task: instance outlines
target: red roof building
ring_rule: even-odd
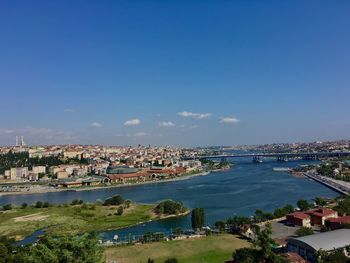
[[[298,211],[287,215],[286,218],[289,225],[297,226],[301,226],[310,227],[311,225],[310,216],[307,214],[302,212],[298,212]]]
[[[338,216],[337,211],[327,208],[316,208],[318,209],[313,209],[306,212],[310,217],[311,219],[311,224],[321,226],[325,224],[325,220],[331,218],[337,218]]]
[[[344,225],[350,225],[350,216],[345,216],[341,217],[335,218],[330,218],[326,220],[326,225],[332,229],[330,230],[333,230],[343,228]]]
[[[107,176],[113,184],[114,183],[119,182],[123,182],[129,180],[140,180],[145,178],[150,176],[145,172],[138,172],[136,173],[131,173],[115,174],[111,174],[107,175]]]

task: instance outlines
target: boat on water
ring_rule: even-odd
[[[288,172],[292,169],[291,168],[285,167],[275,167],[274,166],[273,171],[280,172]]]

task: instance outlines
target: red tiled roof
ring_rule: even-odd
[[[290,252],[286,253],[281,254],[288,259],[291,263],[306,263],[308,262],[299,255],[299,254],[293,252]]]
[[[286,216],[290,216],[300,219],[308,219],[309,217],[309,215],[305,213],[297,211],[295,212],[294,212],[290,214],[289,214]]]
[[[337,212],[333,210],[328,208],[316,208],[318,209],[313,209],[308,211],[307,213],[311,215],[322,217],[334,214]]]
[[[342,216],[344,217],[332,218],[327,219],[328,222],[336,223],[345,224],[350,224],[350,216]]]
[[[146,176],[149,174],[143,172],[139,172],[137,173],[133,173],[117,174],[109,174],[107,177],[112,180],[114,180],[124,178],[132,178]]]

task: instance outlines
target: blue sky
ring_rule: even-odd
[[[121,145],[139,144],[194,146],[247,144],[341,139],[350,137],[349,101],[350,95],[350,1],[344,1],[146,1],[11,1],[0,1],[0,145],[12,145],[16,135],[24,135],[27,144],[71,143]]]

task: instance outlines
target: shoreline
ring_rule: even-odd
[[[105,189],[117,188],[122,187],[129,187],[142,185],[155,184],[161,183],[174,182],[183,180],[187,180],[198,176],[205,176],[210,174],[213,172],[225,171],[223,170],[217,170],[213,171],[206,171],[194,174],[186,175],[174,178],[157,181],[147,181],[138,183],[124,184],[117,184],[113,185],[99,186],[82,188],[78,188],[50,189],[45,189],[37,191],[17,192],[0,192],[0,198],[1,196],[22,195],[43,194],[49,193],[64,192],[68,191],[69,192],[90,191]]]

